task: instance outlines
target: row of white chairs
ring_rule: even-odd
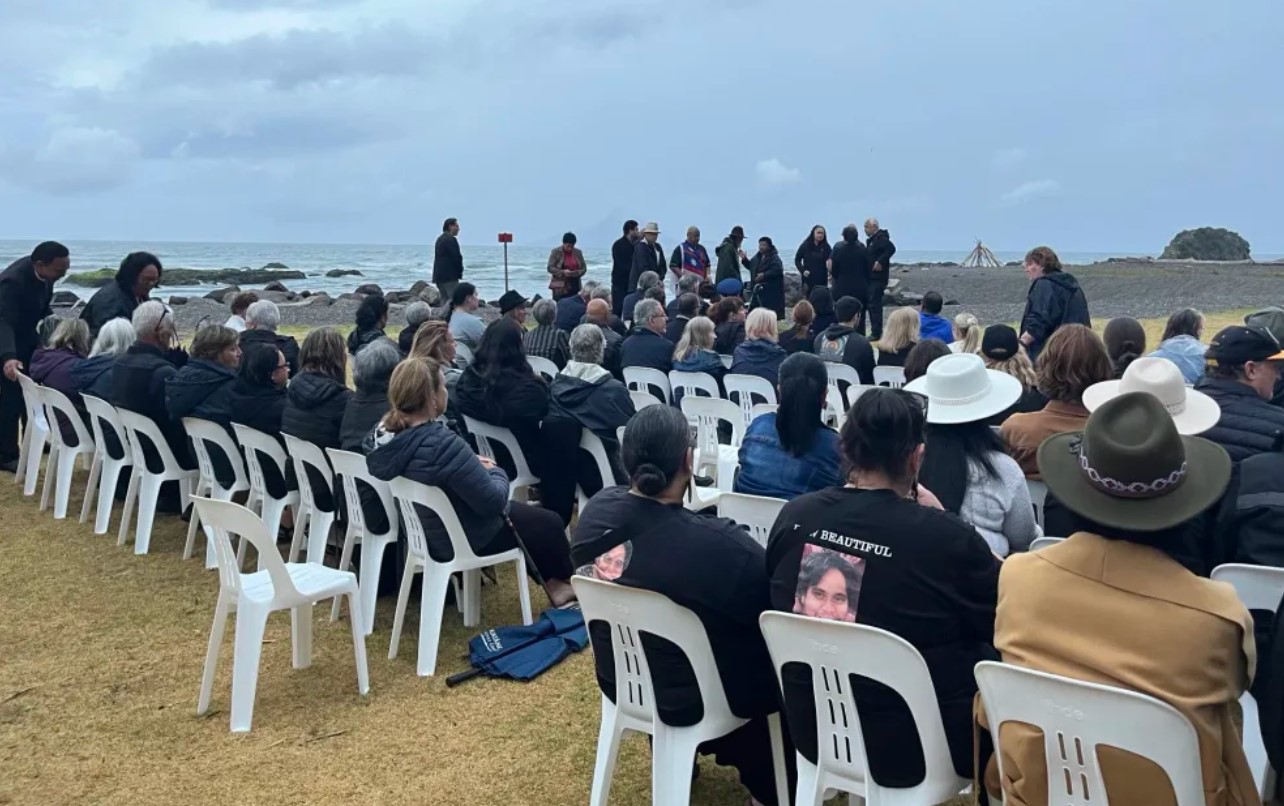
[[[850,793],[872,804],[928,804],[942,802],[962,792],[970,782],[955,773],[929,669],[919,652],[906,640],[878,628],[771,611],[760,616],[760,625],[779,681],[787,664],[810,666],[817,732],[815,764],[798,753],[795,804],[820,804],[834,791]],[[609,624],[616,681],[614,700],[604,695],[590,806],[606,806],[621,739],[629,731],[652,736],[652,802],[680,806],[690,803],[690,772],[699,744],[732,733],[747,722],[731,713],[704,625],[694,613],[653,592],[578,576],[571,580],[587,621]],[[1047,781],[1048,803],[1107,803],[1098,755],[1101,745],[1121,749],[1151,760],[1168,774],[1179,806],[1198,806],[1205,801],[1199,745],[1193,726],[1174,706],[1141,693],[990,661],[978,663],[975,674],[995,746],[1003,723],[1018,722],[1039,727],[1049,743]],[[915,787],[891,789],[880,786],[871,776],[859,710],[849,682],[854,677],[870,678],[895,691],[914,717],[926,766],[926,777]],[[665,726],[656,712],[654,683],[641,636],[657,636],[681,648],[694,672],[704,711],[701,721],[689,727]],[[1248,609],[1275,611],[1284,595],[1284,569],[1222,565],[1212,577],[1233,584]],[[1263,799],[1272,773],[1264,752],[1255,703],[1248,692],[1243,696],[1245,749]],[[789,803],[779,714],[768,719],[778,802]],[[996,755],[1002,777],[1003,757]]]

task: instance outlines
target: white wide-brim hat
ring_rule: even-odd
[[[958,353],[939,357],[928,366],[928,373],[903,387],[908,391],[924,395],[928,398],[927,423],[941,425],[971,423],[988,419],[1007,410],[1019,400],[1022,394],[1022,386],[1016,378],[1001,372],[987,369],[980,355],[968,353]]]
[[[1083,405],[1090,411],[1094,411],[1107,401],[1129,392],[1143,392],[1158,398],[1173,419],[1179,433],[1183,435],[1198,435],[1217,425],[1221,412],[1217,402],[1205,394],[1187,387],[1180,370],[1173,362],[1165,358],[1145,357],[1135,359],[1125,371],[1122,379],[1100,382],[1086,389],[1082,396]]]
[[[651,233],[659,234],[660,232],[659,225],[654,222],[647,222],[640,232],[644,234]]]

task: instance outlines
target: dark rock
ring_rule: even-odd
[[[956,306],[960,304],[958,300],[953,299],[949,299],[942,303],[946,306]]]
[[[70,307],[75,305],[80,301],[78,296],[73,292],[62,290],[54,291],[50,304],[54,307]]]
[[[264,291],[289,292],[289,290],[282,282],[273,280],[264,286]]]
[[[329,278],[340,278],[348,276],[363,276],[362,272],[354,269],[333,269],[326,272],[325,276]]]
[[[327,307],[333,304],[334,300],[325,292],[317,292],[309,296],[304,300],[304,304],[315,306]]]
[[[179,306],[187,304],[189,300],[188,297],[182,296],[171,296],[169,299],[169,306]]]
[[[299,298],[296,293],[287,291],[278,291],[264,290],[256,292],[260,300],[267,300],[279,304],[297,301]]]
[[[389,292],[383,296],[390,305],[403,303],[414,297],[408,292]]]
[[[1007,267],[1019,267],[1023,266],[1023,261],[1009,261],[1004,264],[1006,268]],[[1113,258],[1110,260],[1114,260]]]
[[[230,297],[240,292],[240,287],[234,285],[225,288],[212,291],[204,295],[204,298],[225,304],[230,303]],[[166,273],[166,279],[168,282],[168,273]]]
[[[354,293],[358,295],[383,295],[384,293],[382,289],[378,284],[368,283],[369,284],[364,284],[355,289]]]
[[[300,297],[305,299],[311,297],[313,293],[309,290],[305,290],[300,293]]]
[[[802,299],[802,290],[801,275],[796,272],[786,271],[784,275],[784,287],[785,305],[786,309],[791,310],[796,303]]]
[[[413,284],[408,291],[409,295],[417,297],[430,285],[427,281],[420,280]]]
[[[262,267],[262,270],[284,270],[288,269],[288,266],[278,262],[270,262]]]
[[[167,268],[164,273],[163,281],[166,286],[207,285],[213,283],[224,283],[238,285],[260,285],[276,280],[299,280],[306,279],[306,275],[303,271],[258,270],[245,268],[205,269]],[[112,281],[116,273],[115,269],[105,268],[96,271],[70,275],[64,280],[66,284],[84,287],[100,287]]]
[[[349,301],[360,302],[364,299],[364,295],[356,293],[344,293],[335,298],[335,302],[342,301]]]
[[[434,286],[426,283],[426,287],[418,294],[418,298],[431,306],[436,307],[444,302],[443,298],[439,290]]]

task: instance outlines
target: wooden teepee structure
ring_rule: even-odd
[[[978,239],[975,247],[967,257],[962,261],[961,266],[966,267],[1000,267],[1003,265],[988,247],[987,247]]]

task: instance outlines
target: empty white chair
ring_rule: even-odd
[[[724,454],[738,464],[738,450],[743,438],[745,427],[743,417],[737,405],[720,398],[701,398],[691,394],[685,394],[681,403],[682,411],[697,429],[694,466],[698,473],[703,468],[713,467],[716,471]],[[718,439],[718,425],[720,421],[730,423],[732,431],[731,445],[720,445]]]
[[[278,535],[286,508],[292,508],[297,519],[300,503],[299,491],[287,491],[283,497],[274,497],[268,492],[263,466],[265,460],[273,464],[283,481],[287,478],[287,458],[284,450],[276,438],[242,424],[234,423],[233,430],[242,449],[249,478],[250,493],[245,506],[258,512],[273,539]]]
[[[636,411],[641,411],[642,409],[652,405],[659,405],[662,403],[653,395],[644,391],[640,391],[630,390],[630,396]]]
[[[1070,806],[1109,805],[1096,748],[1103,745],[1140,755],[1162,768],[1169,778],[1179,806],[1202,806],[1205,802],[1198,739],[1188,720],[1171,705],[1143,694],[1109,686],[1075,680],[1007,664],[987,661],[977,664],[975,674],[995,746],[999,747],[999,728],[1006,722],[1019,722],[1038,728],[1044,734],[1048,784],[1047,802]],[[1000,777],[1004,778],[1002,753],[995,751]]]
[[[97,500],[94,534],[107,534],[111,511],[121,473],[132,465],[132,451],[127,433],[120,421],[117,411],[112,405],[94,396],[82,395],[90,420],[95,446],[95,451],[81,514],[81,523],[85,521],[96,494]],[[110,456],[106,446],[104,424],[114,434],[123,451],[122,458],[117,459]]]
[[[470,434],[475,438],[479,454],[495,462],[496,458],[493,442],[504,446],[514,463],[515,477],[510,482],[510,497],[519,498],[518,494],[527,492],[530,487],[539,483],[541,479],[533,473],[517,439],[510,429],[485,423],[463,414],[465,426]]]
[[[1059,537],[1054,537],[1044,536],[1034,539],[1029,547],[1029,551],[1034,552],[1052,546],[1065,540],[1065,538]]]
[[[49,437],[51,445],[40,509],[44,510],[47,506],[51,487],[56,479],[54,490],[54,519],[66,518],[70,489],[76,460],[79,456],[87,470],[93,470],[93,459],[96,455],[96,444],[85,425],[81,416],[72,403],[65,395],[55,389],[43,387],[41,393],[47,420],[50,425]],[[67,445],[59,422],[58,414],[62,415],[73,429],[78,443],[73,446]],[[82,522],[84,512],[82,507]]]
[[[527,361],[533,370],[541,376],[550,384],[559,372],[556,365],[551,360],[542,357],[527,355]]]
[[[300,503],[295,515],[294,531],[289,556],[290,562],[296,562],[306,533],[306,562],[324,564],[324,558],[330,535],[337,514],[338,500],[334,493],[334,473],[322,449],[318,446],[288,434],[284,434],[287,451],[293,464],[298,486]],[[306,470],[311,466],[327,486],[334,509],[327,511],[317,506],[317,497],[310,474]]]
[[[892,388],[900,388],[905,384],[905,380],[903,367],[887,366],[876,366],[874,369],[874,382],[876,386],[881,386],[886,385]]]
[[[848,390],[854,388],[860,388],[860,380],[859,375],[855,369],[845,363],[826,361],[825,366],[827,373],[830,396],[834,397],[834,408],[838,410],[844,410],[849,409]]]
[[[198,465],[198,476],[193,494],[221,501],[231,501],[235,495],[250,489],[241,453],[232,438],[222,426],[206,420],[188,417],[181,421],[191,441]],[[229,485],[225,486],[217,479],[211,453],[211,446],[215,446],[227,457],[233,477]],[[190,519],[183,559],[190,559],[194,548],[195,537],[199,522],[199,513],[194,512]],[[206,568],[214,568],[216,564],[210,530],[206,529]],[[243,557],[245,545],[242,541],[238,550],[238,562]]]
[[[369,690],[367,659],[361,625],[357,580],[353,574],[314,564],[283,563],[276,551],[274,538],[257,515],[236,503],[194,497],[196,513],[212,534],[220,579],[220,589],[203,672],[197,710],[198,715],[208,712],[217,663],[228,614],[236,612],[230,725],[232,733],[250,731],[264,634],[269,613],[289,608],[292,622],[293,667],[298,669],[310,667],[312,652],[312,605],[321,600],[346,595],[349,599],[359,692],[364,696]],[[263,569],[251,574],[242,573],[229,539],[232,533],[249,542],[258,552]]]
[[[474,355],[472,349],[462,342],[456,341],[455,344],[456,358],[456,362],[461,368],[465,368],[474,362]]]
[[[1034,479],[1027,479],[1027,486],[1032,505],[1034,509],[1036,522],[1042,527],[1044,525],[1045,513],[1045,506],[1048,489],[1046,485],[1043,481]]]
[[[795,804],[821,804],[826,790],[833,789],[860,795],[869,803],[884,806],[915,806],[946,801],[968,786],[968,781],[955,773],[930,672],[920,653],[907,641],[882,629],[779,612],[762,613],[759,623],[779,678],[785,664],[802,663],[811,669],[817,736],[817,762],[813,764],[797,754],[798,777]],[[855,676],[866,677],[894,690],[910,710],[918,731],[925,763],[925,777],[917,786],[906,788],[883,788],[871,777],[860,717],[850,680]]]
[[[757,376],[741,374],[727,374],[723,380],[727,399],[739,405],[744,416],[746,428],[754,418],[754,410],[757,405],[777,405],[776,390],[769,381]],[[756,402],[755,397],[760,398],[762,402]]]
[[[718,499],[718,516],[730,519],[743,526],[747,527],[751,536],[765,548],[772,527],[782,508],[787,502],[783,499],[771,497],[724,492]]]
[[[703,392],[703,396],[718,399],[723,397],[716,381],[709,373],[696,372],[670,371],[669,376],[669,381],[673,396],[677,398],[677,394],[680,389],[684,398],[701,396],[697,392]]]
[[[629,389],[654,395],[664,404],[670,403],[672,396],[668,374],[652,368],[642,367],[627,367],[622,370],[626,385]],[[653,390],[660,390],[658,396]]]
[[[133,460],[129,485],[122,515],[117,546],[123,546],[126,542],[130,520],[136,507],[135,554],[143,555],[148,552],[159,494],[163,483],[177,482],[180,493],[180,509],[186,511],[191,490],[199,471],[182,469],[156,423],[146,416],[117,407],[118,417],[127,434]],[[162,471],[154,472],[148,468],[145,456],[145,443],[151,443],[162,464]]]
[[[530,596],[526,576],[526,560],[519,548],[491,555],[479,556],[472,550],[453,506],[443,490],[404,478],[396,478],[389,483],[404,522],[409,551],[397,602],[388,658],[394,659],[397,654],[411,587],[416,573],[423,572],[421,592],[417,669],[418,676],[432,676],[435,672],[446,591],[453,574],[462,573],[464,581],[462,592],[457,591],[457,598],[461,598],[465,626],[477,626],[480,622],[480,569],[514,561],[517,567],[517,585],[524,625],[532,624]],[[417,506],[429,510],[436,515],[448,535],[453,551],[453,558],[446,562],[437,562],[429,555],[427,539]]]
[[[24,374],[18,372],[18,381],[23,394],[26,417],[15,481],[23,484],[23,496],[31,496],[35,493],[41,460],[44,458],[46,443],[50,436],[50,428],[45,416],[41,387]]]
[[[359,583],[364,620],[364,635],[372,634],[379,581],[385,550],[397,542],[399,529],[398,515],[388,482],[375,478],[369,473],[365,457],[359,454],[328,448],[326,452],[342,484],[347,508],[347,528],[339,568],[344,571],[348,570],[355,544],[360,544],[362,553]],[[365,483],[375,492],[387,516],[388,528],[385,533],[375,533],[367,524],[357,481]],[[331,620],[337,616],[338,599]]]
[[[627,731],[652,735],[652,804],[684,806],[690,802],[691,772],[699,743],[729,734],[747,722],[731,713],[707,634],[698,616],[660,594],[575,575],[571,582],[587,622],[600,621],[609,625],[616,680],[615,702],[601,695],[601,720],[589,806],[606,806],[621,739]],[[661,722],[654,709],[654,683],[641,640],[644,633],[669,641],[682,650],[694,673],[703,705],[703,719],[691,727],[671,727]],[[769,717],[778,803],[789,803],[779,715]]]
[[[1223,564],[1213,570],[1210,579],[1231,584],[1245,607],[1251,611],[1266,611],[1275,614],[1284,596],[1284,569],[1244,564]],[[1242,712],[1243,742],[1245,753],[1256,783],[1263,800],[1267,799],[1274,772],[1267,757],[1262,736],[1257,702],[1250,692],[1245,691],[1240,700]]]
[[[604,489],[615,485],[615,479],[606,449],[601,439],[589,429],[581,427],[581,437],[578,449],[588,452],[593,459]],[[589,498],[578,484],[576,489],[578,506],[581,513]]]

